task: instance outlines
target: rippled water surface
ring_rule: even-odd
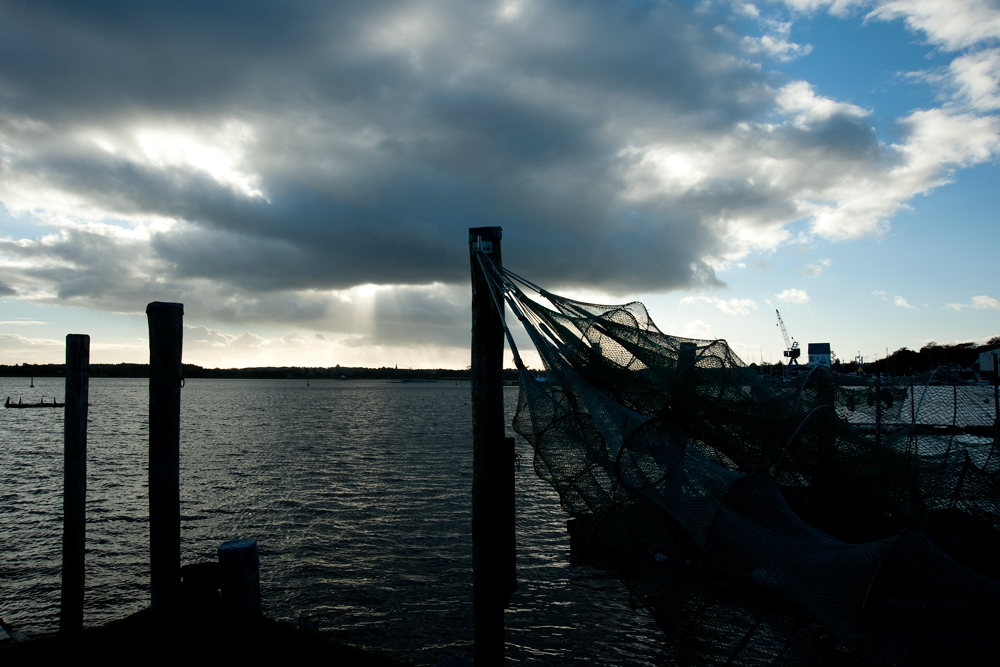
[[[182,392],[181,473],[182,563],[213,560],[219,543],[239,536],[258,539],[265,613],[291,622],[303,611],[319,615],[325,633],[339,640],[369,646],[417,664],[432,664],[449,655],[471,656],[471,422],[468,383],[397,383],[382,381],[315,381],[308,388],[302,380],[189,380]],[[670,664],[664,637],[650,617],[629,608],[627,591],[618,581],[593,568],[569,564],[565,516],[554,493],[533,474],[529,445],[519,438],[517,447],[524,463],[516,477],[519,588],[506,615],[508,657],[511,663],[530,665],[616,664],[641,666]],[[91,378],[88,448],[88,493],[86,625],[96,625],[138,610],[148,605],[147,380]],[[0,615],[29,633],[54,631],[58,626],[62,474],[62,410],[0,410]],[[0,398],[62,400],[63,380],[39,378],[31,390],[24,378],[0,378]],[[511,417],[518,389],[505,388],[506,407]]]

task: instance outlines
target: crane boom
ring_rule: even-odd
[[[778,310],[776,309],[777,320],[786,344],[786,350],[783,352],[784,356],[789,358],[789,363],[793,365],[799,365],[797,360],[801,353],[801,349],[799,347],[799,343],[790,337]]]

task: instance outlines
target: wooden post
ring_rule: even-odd
[[[875,387],[875,443],[876,451],[879,451],[881,446],[881,419],[882,415],[881,396],[881,379],[876,370]]]
[[[500,579],[501,588],[500,593],[504,609],[509,608],[511,595],[517,590],[516,567],[516,535],[515,476],[516,458],[515,437],[505,437],[503,448],[499,462],[501,466],[500,471],[503,477],[497,481],[502,485],[498,490],[500,494],[500,500],[503,504],[504,522],[499,525],[502,552],[504,561],[501,565],[502,569]]]
[[[221,596],[223,601],[234,608],[261,613],[261,598],[259,580],[259,554],[256,539],[237,539],[225,542],[217,549],[218,561],[222,568]]]
[[[180,585],[179,443],[182,338],[183,304],[154,302],[147,306],[150,348],[149,439],[149,474],[151,605],[155,608],[169,606],[177,601]]]
[[[911,375],[910,393],[911,409],[911,434],[915,424],[915,412],[916,400],[914,391],[915,387],[914,382]]]
[[[513,460],[507,461],[504,425],[502,370],[504,335],[501,313],[491,296],[486,278],[476,254],[481,251],[497,265],[501,265],[501,227],[484,227],[469,229],[472,284],[472,343],[471,347],[473,450],[472,504],[474,660],[477,667],[504,664],[504,622],[503,609],[509,605],[512,565],[509,561],[514,549],[510,546],[508,531],[511,527],[508,497],[514,494],[507,466],[513,466]]]
[[[66,373],[64,407],[64,526],[62,557],[62,585],[59,629],[61,634],[70,635],[82,632],[85,579],[86,465],[89,380],[89,335],[69,334],[66,338]]]

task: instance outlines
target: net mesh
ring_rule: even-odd
[[[645,607],[663,628],[683,664],[710,665],[980,664],[992,660],[989,629],[1000,620],[998,468],[995,387],[966,385],[942,371],[916,377],[875,379],[838,374],[822,367],[783,382],[747,367],[723,341],[683,339],[660,332],[642,304],[601,305],[578,302],[546,292],[481,258],[498,304],[506,301],[526,329],[546,368],[541,382],[520,363],[520,397],[513,428],[533,445],[535,472],[555,488],[563,506],[585,530],[590,554],[627,584],[633,605]],[[549,306],[525,295],[532,288]]]

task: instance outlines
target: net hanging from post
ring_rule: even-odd
[[[993,387],[968,386],[940,372],[917,377],[873,379],[842,374],[820,367],[790,381],[778,382],[745,365],[722,340],[694,340],[667,335],[658,329],[642,304],[596,305],[554,295],[479,255],[498,309],[506,304],[522,324],[546,367],[543,382],[523,366],[509,329],[506,333],[520,372],[520,395],[513,428],[533,446],[535,472],[558,491],[563,507],[585,528],[589,553],[628,585],[632,605],[646,608],[664,630],[683,665],[921,665],[989,663],[996,654],[992,636],[1000,619],[1000,492]]]

